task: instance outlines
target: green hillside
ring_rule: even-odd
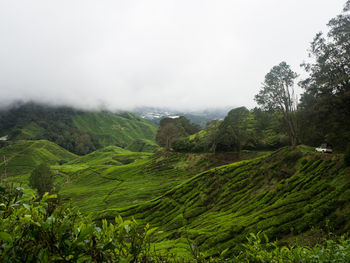
[[[81,157],[60,166],[58,165],[50,167],[58,172],[58,182],[61,186],[60,194],[65,198],[71,200],[72,204],[77,207],[83,212],[98,212],[108,208],[119,208],[150,200],[161,195],[198,173],[220,164],[223,160],[217,158],[210,155],[202,155],[171,153],[164,154],[160,153],[155,154],[132,152],[116,147],[108,147]]]
[[[166,152],[154,154],[130,151],[116,146],[109,146],[83,156],[77,156],[48,141],[22,141],[0,149],[0,156],[5,156],[7,180],[27,185],[29,173],[39,164],[44,162],[49,164],[56,177],[55,186],[64,202],[69,202],[85,214],[92,212],[96,218],[106,218],[113,221],[115,216],[120,215],[125,218],[135,218],[141,224],[150,223],[152,227],[158,227],[156,238],[152,243],[163,253],[174,253],[180,256],[188,257],[188,241],[194,244],[208,256],[214,256],[227,248],[230,256],[241,250],[241,245],[249,234],[263,231],[272,240],[277,239],[283,242],[291,242],[297,238],[303,242],[312,242],[329,231],[338,234],[350,231],[350,168],[344,166],[343,155],[316,154],[310,147],[300,146],[295,149],[283,148],[272,153],[243,151],[240,158],[248,160],[240,161],[235,154],[199,154]],[[3,160],[0,164],[0,173],[4,176],[5,164]]]
[[[233,154],[223,154],[219,155],[207,154],[159,153],[155,154],[140,152],[134,152],[115,146],[108,146],[83,156],[78,156],[71,153],[51,142],[43,140],[37,141],[22,141],[0,149],[0,156],[6,156],[6,173],[9,181],[20,183],[27,187],[29,174],[35,167],[44,162],[51,166],[51,171],[56,175],[55,186],[61,196],[66,200],[70,200],[72,204],[83,212],[98,212],[108,208],[119,208],[150,200],[163,194],[196,174],[216,166],[229,163],[237,160],[237,156]],[[243,152],[241,158],[247,159],[260,153]],[[0,166],[0,175],[5,174],[5,163],[2,159]]]
[[[95,151],[89,154],[82,156],[79,157],[68,163],[71,165],[84,165],[88,166],[97,165],[121,165],[122,163],[115,159],[115,157],[124,154],[131,154],[131,152],[125,149],[115,146],[108,146],[106,147]]]
[[[86,131],[94,136],[102,146],[115,145],[125,147],[131,144],[138,139],[145,139],[154,142],[157,129],[155,125],[142,119],[141,117],[131,113],[115,114],[108,112],[82,112],[73,116],[73,123],[76,128]]]
[[[59,146],[51,142],[44,140],[39,140],[35,141],[20,141],[14,144],[12,144],[6,147],[0,148],[0,173],[3,178],[6,172],[7,179],[11,181],[15,181],[27,184],[27,177],[32,170],[37,166],[42,163],[46,163],[52,165],[56,164],[63,160],[68,161],[77,158],[76,155],[71,153]]]
[[[54,142],[64,148],[79,155],[83,155],[105,146],[114,145],[124,148],[130,146],[132,150],[136,150],[151,152],[157,151],[158,147],[155,143],[155,137],[157,129],[156,125],[149,122],[134,114],[125,112],[114,113],[105,111],[88,111],[78,110],[67,107],[52,107],[33,103],[29,103],[0,111],[0,137],[8,135],[11,141],[24,140],[32,140],[45,139]],[[136,142],[142,142],[142,146]]]
[[[330,231],[338,234],[350,231],[350,168],[344,166],[342,155],[326,155],[313,153],[311,148],[300,146],[296,149],[284,148],[266,156],[246,161],[230,164],[201,173],[157,198],[150,201],[123,209],[107,209],[98,216],[112,221],[117,214],[126,217],[133,217],[142,222],[157,226],[161,237],[155,240],[155,245],[166,253],[174,253],[179,255],[188,253],[188,239],[201,249],[207,256],[216,255],[227,248],[231,254],[239,251],[239,244],[246,241],[246,237],[251,233],[262,231],[272,240],[277,239],[287,241],[298,237],[305,241],[319,238],[320,233]]]
[[[125,148],[127,149],[134,152],[155,152],[160,149],[159,145],[157,145],[154,141],[145,139],[137,139],[139,140],[135,140]]]

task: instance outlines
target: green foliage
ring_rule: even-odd
[[[11,144],[6,147],[0,149],[0,173],[3,174],[6,166],[7,168],[7,176],[14,180],[16,177],[20,178],[29,174],[35,169],[35,167],[42,163],[46,163],[50,165],[56,164],[62,160],[67,160],[67,161],[75,159],[77,156],[73,154],[53,143],[45,140],[39,140],[35,141],[21,141]]]
[[[310,51],[311,63],[305,63],[303,66],[310,75],[299,84],[306,90],[301,99],[300,112],[301,126],[306,129],[303,137],[304,143],[308,143],[316,145],[326,140],[329,143],[340,150],[344,150],[350,139],[350,120],[349,116],[350,108],[350,91],[349,87],[350,79],[350,53],[349,49],[350,35],[349,30],[350,24],[349,1],[345,7],[343,13],[329,21],[328,26],[329,30],[326,36],[321,33],[317,34],[311,44]]]
[[[294,85],[294,81],[297,77],[297,74],[291,70],[290,66],[286,62],[282,62],[278,65],[273,67],[267,75],[266,73],[265,80],[263,86],[255,97],[257,103],[262,106],[263,110],[280,112],[283,116],[288,133],[291,141],[291,145],[295,146],[297,142],[298,133],[295,113],[297,106],[297,101],[295,97],[293,86]]]
[[[262,231],[272,240],[301,238],[307,240],[315,235],[312,229],[318,229],[321,233],[331,227],[335,233],[345,233],[350,230],[348,222],[350,207],[348,190],[350,177],[349,171],[343,164],[342,155],[325,155],[314,153],[310,147],[299,146],[295,148],[286,147],[265,156],[251,160],[231,164],[215,168],[199,174],[186,181],[155,199],[129,207],[106,210],[100,213],[98,217],[112,219],[115,215],[120,214],[124,217],[135,217],[141,222],[148,222],[157,227],[163,232],[155,245],[164,251],[169,250],[171,254],[179,252],[176,248],[186,243],[181,237],[188,236],[204,254],[206,258],[216,255],[227,248],[229,255],[237,255],[240,251],[240,245],[250,233]]]
[[[32,103],[28,103],[11,108],[0,112],[0,134],[9,134],[11,140],[28,139],[45,139],[51,141],[72,152],[81,155],[91,152],[102,146],[115,145],[126,147],[135,140],[139,139],[154,142],[156,131],[156,126],[131,113],[122,113],[116,114],[109,112],[89,112],[76,110],[68,107],[51,107]]]
[[[38,191],[39,196],[44,196],[42,195],[46,192],[51,192],[53,188],[54,179],[55,179],[53,175],[50,170],[50,168],[47,164],[43,163],[37,167],[33,170],[29,177],[29,184],[30,186]]]
[[[236,151],[240,153],[242,146],[246,141],[248,136],[248,132],[247,119],[250,112],[244,107],[239,107],[231,110],[225,118],[220,124],[218,128],[217,140],[217,144],[216,148],[220,151]]]
[[[116,217],[114,223],[109,223],[104,219],[98,225],[89,217],[85,217],[69,209],[60,206],[56,207],[52,201],[56,199],[55,195],[44,195],[42,199],[23,199],[23,194],[20,188],[8,188],[0,188],[0,261],[5,262],[153,262],[157,255],[151,254],[150,245],[151,236],[155,229],[150,229],[148,225],[141,227],[133,220],[124,220],[120,217]]]
[[[165,118],[160,121],[160,126],[156,136],[156,140],[159,145],[163,147],[168,151],[170,150],[174,141],[179,138],[188,136],[193,134],[199,131],[200,129],[199,125],[191,124],[185,117],[181,116],[177,118]]]
[[[203,155],[171,153],[158,153],[152,157],[141,153],[131,153],[116,147],[108,147],[89,156],[91,162],[100,156],[100,164],[88,167],[88,159],[80,163],[81,157],[55,168],[69,175],[71,182],[67,181],[62,191],[63,197],[71,196],[73,203],[90,211],[96,211],[104,207],[110,208],[117,203],[119,209],[108,209],[99,214],[97,218],[109,220],[107,224],[95,218],[95,222],[66,208],[55,207],[56,202],[48,201],[44,194],[43,200],[23,201],[21,189],[1,190],[13,193],[1,195],[0,206],[0,254],[12,259],[19,256],[19,261],[45,261],[46,257],[60,260],[105,261],[118,259],[116,255],[129,262],[136,256],[141,263],[145,258],[160,262],[165,261],[181,262],[183,256],[186,262],[222,262],[261,261],[292,262],[304,250],[310,262],[319,262],[313,258],[324,260],[335,259],[345,263],[348,258],[349,241],[340,239],[309,247],[294,245],[281,246],[281,243],[258,241],[249,234],[263,231],[270,240],[290,238],[305,237],[316,228],[342,233],[348,231],[349,203],[349,174],[340,157],[317,154],[304,145],[295,149],[285,148],[260,158],[224,166],[201,173],[187,180],[171,181],[180,176],[187,178],[184,171],[195,173],[206,170]],[[145,239],[144,232],[148,232],[147,222],[158,228],[157,235],[150,239]],[[103,160],[108,160],[104,154],[110,154],[120,165],[103,165]],[[120,215],[127,219],[110,225]],[[122,256],[116,252],[116,247],[124,248]],[[127,232],[123,222],[135,229]],[[132,163],[121,165],[125,160],[133,159]],[[247,234],[253,239],[245,244]],[[78,236],[84,236],[85,230],[89,234],[81,240]],[[131,218],[137,218],[137,224]],[[21,211],[15,218],[16,211]],[[66,227],[67,233],[60,226]],[[137,204],[129,206],[137,200]]]
[[[345,239],[343,236],[334,240],[325,240],[313,247],[311,247],[298,245],[280,246],[277,241],[270,242],[267,236],[260,233],[255,234],[251,234],[247,237],[248,243],[243,245],[243,249],[239,255],[234,258],[238,262],[284,262],[288,263],[299,262],[313,262],[318,263],[335,262],[344,263],[350,261],[350,239]]]
[[[293,96],[294,95],[291,89],[297,76],[297,74],[291,70],[290,66],[286,62],[282,62],[278,65],[273,67],[270,72],[266,74],[262,89],[259,92],[255,97],[258,104],[262,106],[264,110],[271,111],[278,111],[282,112],[287,113],[292,111],[294,106],[295,100]]]
[[[193,153],[203,152],[206,150],[205,145],[204,147],[203,142],[197,139],[191,140],[187,138],[180,138],[174,141],[172,146],[175,151],[180,152],[195,152]]]
[[[27,139],[45,139],[51,141],[72,152],[79,154],[84,154],[97,148],[99,145],[93,136],[85,131],[74,126],[72,120],[73,115],[77,114],[77,111],[67,107],[56,108],[32,103],[28,103],[11,108],[2,112],[0,122],[0,132],[10,135],[10,140]]]
[[[230,152],[235,151],[239,153],[242,150],[267,150],[276,149],[290,144],[287,131],[284,124],[282,115],[280,113],[263,111],[257,108],[249,111],[244,107],[239,107],[230,111],[223,121],[214,121],[208,124],[206,128],[195,134],[187,137],[178,138],[173,142],[172,146],[175,151],[182,152]]]
[[[103,111],[104,112],[80,112],[72,116],[73,125],[79,129],[86,131],[94,136],[101,146],[106,146],[115,145],[124,148],[132,144],[136,140],[146,140],[155,143],[155,137],[157,130],[157,126],[145,120],[138,116],[128,112],[118,113],[107,112]]]
[[[131,151],[134,152],[148,152],[152,153],[157,151],[158,149],[159,151],[159,146],[155,143],[153,141],[147,140],[144,139],[144,140],[139,139],[134,141],[131,144],[126,147],[126,149]]]
[[[84,216],[68,208],[57,205],[57,195],[45,195],[40,199],[26,197],[23,193],[23,189],[10,186],[0,187],[0,262],[175,262],[195,262],[199,263],[212,262],[340,262],[350,262],[350,240],[342,237],[331,240],[325,240],[312,247],[299,245],[281,245],[276,241],[270,242],[267,236],[260,233],[247,235],[247,242],[242,241],[240,251],[235,255],[231,255],[228,248],[220,250],[215,257],[207,257],[197,244],[188,238],[186,240],[186,248],[189,254],[184,258],[178,255],[164,254],[153,248],[153,244],[160,232],[156,232],[157,228],[152,228],[147,224],[141,225],[134,220],[123,220],[120,216],[116,216],[112,222],[102,220],[98,222],[94,221],[88,216]]]
[[[110,208],[119,208],[136,204],[155,198],[161,195],[187,180],[192,176],[214,166],[222,164],[221,160],[215,159],[208,155],[201,155],[195,156],[191,154],[169,153],[160,152],[155,154],[132,152],[126,150],[115,146],[110,146],[73,160],[63,165],[52,166],[52,170],[57,171],[57,179],[56,184],[61,187],[59,192],[63,198],[68,199],[84,213],[95,212]]]

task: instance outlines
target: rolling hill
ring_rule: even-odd
[[[150,154],[151,153],[131,152],[114,146],[110,146],[105,148],[91,153],[73,160],[63,165],[50,166],[57,172],[58,177],[62,178],[57,180],[61,187],[60,194],[83,212],[98,212],[108,208],[119,208],[143,202],[157,197],[161,195],[198,173],[222,163],[223,161],[209,154],[196,155],[192,154],[170,153],[166,154],[162,153]]]
[[[55,188],[66,201],[70,200],[72,204],[83,212],[98,212],[108,208],[119,208],[146,201],[163,194],[194,175],[213,167],[234,161],[238,157],[228,154],[216,155],[208,154],[158,153],[154,154],[142,152],[133,152],[117,146],[108,146],[85,155],[78,156],[49,141],[43,140],[36,141],[32,140],[25,141],[23,140],[0,149],[0,155],[2,159],[0,163],[0,173],[3,177],[5,173],[8,181],[19,183],[28,188],[28,176],[34,168],[43,162],[49,164],[56,177]],[[252,153],[247,152],[240,157],[244,158],[251,158]]]
[[[21,141],[17,143],[0,149],[1,162],[0,163],[0,173],[3,174],[5,167],[5,163],[7,166],[7,175],[10,177],[14,176],[18,176],[26,174],[35,168],[39,164],[44,162],[48,164],[55,164],[62,160],[74,160],[77,156],[71,153],[59,146],[54,143],[44,140],[38,140],[36,141]]]
[[[6,156],[6,171],[8,180],[26,185],[30,171],[41,162],[49,163],[56,176],[55,186],[61,197],[86,214],[92,212],[96,219],[106,218],[112,222],[117,215],[126,218],[134,218],[142,225],[148,223],[159,229],[153,244],[162,253],[188,257],[188,242],[194,244],[208,256],[216,256],[222,251],[228,248],[228,255],[233,255],[241,250],[241,245],[250,233],[264,232],[271,240],[278,239],[282,243],[294,242],[296,238],[305,243],[311,243],[330,232],[337,234],[347,233],[350,229],[350,167],[346,167],[341,154],[324,154],[314,153],[310,147],[300,146],[294,149],[286,147],[271,153],[259,153],[243,152],[241,157],[248,160],[238,161],[234,155],[175,153],[150,153],[134,152],[115,146],[109,146],[83,156],[77,156],[47,140],[23,141],[0,149],[0,156]],[[0,174],[4,174],[5,163],[1,161],[0,166]]]
[[[26,185],[28,182],[28,177],[32,170],[41,163],[45,163],[51,165],[58,164],[59,162],[72,160],[78,157],[74,154],[69,152],[56,144],[46,140],[40,140],[34,141],[28,140],[30,141],[20,141],[14,144],[9,145],[0,149],[0,174],[2,178],[8,177],[5,179],[12,182],[17,182]]]
[[[303,241],[316,239],[325,232],[331,231],[338,234],[345,233],[350,230],[350,168],[344,166],[342,156],[332,155],[315,154],[307,147],[300,146],[296,149],[283,148],[266,156],[223,166],[206,171],[195,176],[160,196],[144,203],[120,209],[108,209],[99,214],[99,218],[106,218],[112,221],[115,216],[132,217],[143,223],[148,223],[158,228],[160,235],[154,242],[157,248],[168,254],[185,255],[188,251],[188,239],[192,242],[209,256],[216,256],[223,250],[228,249],[230,254],[238,253],[240,245],[250,233],[264,232],[271,240],[278,239],[286,242],[299,238]]]
[[[32,140],[45,139],[51,141],[76,154],[83,155],[105,146],[114,145],[124,148],[130,146],[133,150],[148,151],[156,151],[158,147],[155,142],[155,137],[157,129],[156,125],[149,122],[134,114],[126,112],[120,112],[114,113],[106,111],[88,111],[78,110],[67,107],[56,107],[48,106],[32,103],[19,105],[6,109],[0,111],[0,137],[8,135],[11,141],[22,140]]]
[[[102,146],[115,145],[122,147],[126,147],[132,144],[135,140],[142,139],[147,140],[149,145],[155,145],[155,136],[157,129],[155,125],[134,114],[125,112],[117,114],[109,112],[80,112],[73,115],[72,120],[75,127],[81,130],[83,130],[93,135]]]

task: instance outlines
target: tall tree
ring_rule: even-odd
[[[161,146],[165,147],[166,152],[167,150],[168,152],[171,148],[172,143],[177,139],[181,137],[185,137],[193,134],[199,131],[200,127],[198,125],[190,123],[190,121],[186,118],[183,116],[181,116],[177,118],[165,118],[160,121],[160,126],[157,133],[156,138],[157,143]]]
[[[285,122],[288,128],[288,134],[291,143],[294,147],[297,143],[298,135],[297,129],[297,125],[295,113],[297,106],[297,100],[294,91],[294,82],[297,77],[297,75],[290,67],[286,62],[282,62],[278,65],[273,67],[270,72],[266,74],[264,83],[258,94],[254,96],[256,101],[261,106],[263,110],[280,112],[283,116]]]
[[[308,118],[321,134],[325,140],[345,149],[346,144],[350,139],[350,42],[350,0],[348,0],[342,13],[336,17],[330,20],[328,24],[329,30],[328,34],[318,33],[311,44],[310,55],[314,60],[310,63],[304,63],[303,66],[310,75],[299,84],[305,89],[302,99],[302,109],[305,114],[308,114]]]
[[[230,111],[223,121],[219,125],[217,136],[217,146],[219,150],[228,151],[236,151],[240,155],[241,150],[247,138],[247,119],[249,115],[249,110],[244,107],[239,107]]]
[[[164,147],[166,151],[169,151],[171,149],[171,145],[173,141],[181,135],[181,133],[178,127],[173,123],[169,122],[160,127],[157,134],[156,140],[159,145]]]
[[[214,153],[215,155],[218,142],[218,137],[219,131],[218,126],[219,128],[219,121],[217,120],[212,120],[206,124],[206,128],[205,129],[208,135],[206,136],[204,144],[204,148]]]

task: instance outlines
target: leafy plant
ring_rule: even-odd
[[[141,227],[133,220],[124,220],[117,215],[113,224],[103,220],[98,224],[92,221],[91,217],[85,217],[80,214],[62,206],[56,206],[53,202],[58,196],[44,194],[41,200],[35,197],[24,199],[22,188],[6,187],[1,187],[0,212],[0,262],[7,262],[121,262],[151,262],[152,258],[150,250],[150,239],[155,229],[150,229],[149,225]]]

